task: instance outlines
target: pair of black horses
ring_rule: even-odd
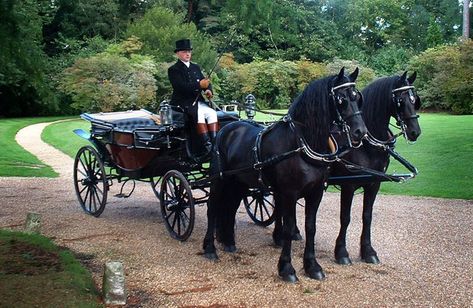
[[[214,175],[211,185],[207,211],[208,227],[203,246],[205,256],[210,259],[218,259],[214,242],[215,236],[222,243],[225,251],[232,252],[236,251],[234,230],[236,213],[242,199],[250,188],[270,189],[274,194],[275,212],[282,219],[277,219],[273,235],[274,242],[283,244],[278,264],[278,272],[283,281],[294,282],[298,280],[291,262],[291,243],[298,231],[296,225],[296,204],[298,199],[305,198],[305,245],[303,264],[306,275],[313,279],[322,279],[326,276],[316,259],[315,248],[316,216],[329,174],[340,175],[349,173],[344,164],[340,163],[338,153],[334,153],[331,140],[331,127],[337,126],[343,140],[338,141],[349,145],[351,150],[343,155],[344,159],[354,164],[383,172],[388,168],[389,154],[382,148],[394,138],[389,128],[390,117],[394,117],[408,140],[415,141],[420,134],[416,111],[421,105],[412,85],[416,77],[415,73],[408,77],[406,72],[402,75],[379,79],[370,84],[360,93],[355,86],[358,69],[347,76],[343,67],[338,74],[311,82],[291,105],[287,115],[271,126],[265,127],[246,121],[238,121],[225,126],[218,134],[211,162],[211,171]],[[361,236],[361,258],[367,263],[380,263],[377,255],[371,244],[371,230],[372,208],[380,186],[378,182],[341,184],[341,229],[336,242],[335,257],[339,264],[351,264],[346,247],[346,233],[350,218],[351,205],[355,190],[362,186],[364,190],[363,213],[363,228]]]

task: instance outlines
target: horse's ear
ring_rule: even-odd
[[[405,71],[400,77],[401,81],[405,81],[407,76],[407,71]]]
[[[345,67],[342,67],[337,77],[338,80],[342,80],[345,74]]]
[[[407,80],[408,80],[409,84],[412,85],[416,79],[417,75],[416,71],[414,71],[411,76],[409,76]]]
[[[352,82],[356,81],[357,78],[359,73],[359,69],[357,66],[356,68],[352,74],[350,74],[350,79]]]

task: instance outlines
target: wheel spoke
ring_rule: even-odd
[[[180,235],[181,235],[181,219],[180,212],[176,212],[177,222],[177,227],[178,231],[177,234]]]
[[[97,191],[98,190],[100,189],[97,187],[95,187],[94,192],[96,194],[97,200],[99,203],[100,204],[102,204],[102,200],[101,200],[99,195]],[[102,192],[101,194],[103,195]]]
[[[271,215],[268,210],[268,209],[265,204],[265,199],[263,199],[263,200],[262,204],[261,204],[265,211],[268,217],[271,217]],[[271,204],[269,201],[266,201],[266,203]]]
[[[86,166],[86,162],[82,161],[82,156],[81,158],[80,156],[79,161],[83,168],[85,173],[84,176],[88,177],[87,176],[87,170],[88,170]],[[85,156],[84,159],[85,161]]]
[[[173,222],[171,228],[174,230],[177,219],[177,215],[176,212],[172,212],[174,213],[174,217]]]
[[[90,187],[87,186],[87,189],[85,197],[83,201],[84,205],[88,202],[87,201],[90,191]]]
[[[79,191],[79,194],[82,195],[83,191],[89,187],[86,185],[84,185],[82,189],[82,190]]]
[[[77,170],[83,177],[87,177],[86,172],[85,174],[82,170],[78,169]]]
[[[94,209],[94,213],[97,212],[97,203],[96,196],[97,198],[95,187],[93,189],[93,194],[91,199],[93,200]]]

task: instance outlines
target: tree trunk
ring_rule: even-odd
[[[192,21],[193,9],[193,0],[188,0],[188,6],[187,19],[187,23],[190,23]]]
[[[470,0],[463,0],[463,39],[468,39],[470,35],[470,23],[469,8]]]

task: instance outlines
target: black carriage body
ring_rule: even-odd
[[[191,146],[189,138],[190,135],[185,113],[173,110],[173,123],[169,125],[160,125],[154,121],[160,117],[146,110],[142,109],[130,111],[90,114],[85,113],[80,116],[84,119],[91,122],[90,135],[89,139],[98,151],[106,166],[115,168],[118,176],[136,180],[149,178],[163,175],[170,170],[176,170],[185,173],[200,169],[201,165],[195,161],[192,155]],[[235,114],[218,112],[220,127],[239,119]]]
[[[118,176],[137,180],[157,176],[161,176],[171,169],[179,170],[183,172],[192,167],[186,151],[186,139],[184,131],[185,124],[183,118],[176,117],[176,121],[171,125],[159,125],[152,119],[158,119],[158,116],[145,110],[91,114],[81,114],[82,118],[91,122],[90,136],[89,140],[97,149],[106,166],[114,168]]]

